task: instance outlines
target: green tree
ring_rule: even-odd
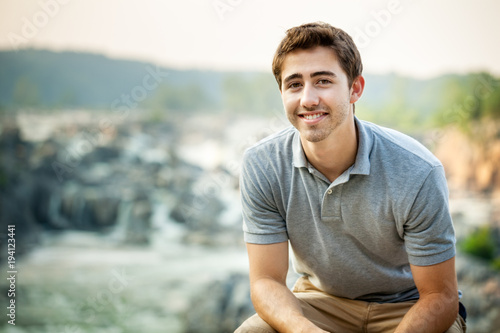
[[[495,252],[495,245],[494,240],[491,229],[488,227],[481,227],[472,233],[464,240],[459,244],[460,249],[466,253],[488,260],[493,260]]]
[[[500,118],[500,81],[487,73],[480,73],[476,78],[475,94],[483,101],[482,106],[482,117]]]

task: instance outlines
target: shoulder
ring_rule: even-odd
[[[279,197],[281,189],[289,186],[289,176],[292,171],[293,149],[292,149],[296,132],[295,128],[287,128],[263,139],[247,149],[243,156],[243,162],[241,167],[240,184],[242,191],[248,198],[252,195],[259,197],[267,203],[271,207],[275,207],[277,198]]]
[[[261,140],[244,151],[243,160],[244,165],[250,163],[257,163],[261,165],[267,165],[270,163],[278,163],[283,159],[291,161],[293,156],[293,144],[294,138],[297,134],[297,130],[292,126],[284,129]]]
[[[371,123],[366,121],[361,121],[362,124],[366,131],[372,133],[373,143],[372,153],[374,153],[384,160],[395,161],[399,161],[399,163],[407,164],[410,163],[414,167],[421,167],[430,170],[436,167],[440,167],[441,163],[426,147],[415,139],[398,131]]]

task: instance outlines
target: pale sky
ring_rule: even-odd
[[[286,29],[307,22],[324,21],[343,29],[355,39],[362,55],[365,73],[396,73],[425,78],[447,73],[461,73],[484,70],[500,75],[500,1],[494,0],[332,0],[328,1],[278,0],[95,0],[42,0],[34,1],[0,0],[0,49],[33,48],[82,51],[102,54],[112,57],[144,60],[169,67],[230,70],[252,70],[269,71],[273,54]]]

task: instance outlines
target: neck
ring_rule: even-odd
[[[306,156],[309,162],[332,182],[342,174],[347,169],[354,164],[356,157],[358,145],[358,140],[357,129],[352,114],[344,123],[333,131],[326,139],[319,142],[311,142],[301,139],[302,145]]]

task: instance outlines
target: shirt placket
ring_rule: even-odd
[[[323,198],[321,210],[321,215],[322,219],[341,219],[341,202],[342,190],[345,184],[349,179],[349,171],[351,170],[346,170],[342,175],[337,178],[334,182],[330,184],[324,193]]]

